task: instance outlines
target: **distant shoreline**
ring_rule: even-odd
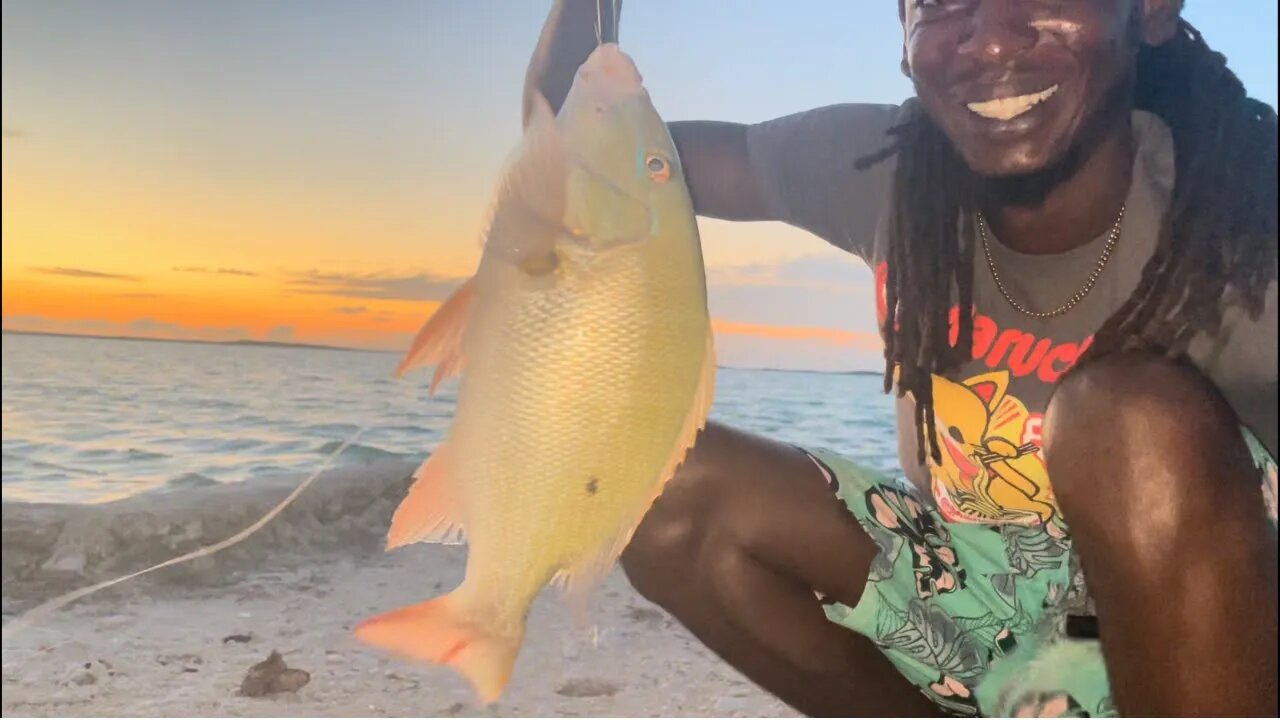
[[[15,330],[3,329],[2,335],[17,335],[55,337],[79,339],[94,339],[144,342],[253,347],[312,349],[383,354],[398,354],[398,351],[370,349],[330,345],[271,341],[243,340],[228,341],[154,338],[110,335],[84,334]],[[882,370],[821,370],[717,365],[719,369],[759,372],[857,376],[883,376]]]
[[[227,341],[187,339],[177,339],[155,338],[113,335],[83,334],[17,330],[3,329],[2,335],[18,335],[89,339],[115,340],[145,342],[259,347],[291,348],[333,350],[348,352],[362,352],[382,354],[395,354],[395,351],[317,344],[271,341],[261,341],[244,339]]]
[[[825,370],[793,369],[758,367],[724,366],[717,366],[721,369],[742,370],[757,372],[807,374],[853,376],[873,376],[879,378],[883,377],[883,371],[877,370]]]

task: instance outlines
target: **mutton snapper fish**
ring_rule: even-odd
[[[456,542],[465,537],[469,549],[464,582],[444,596],[368,619],[355,630],[361,640],[405,656],[452,666],[466,676],[485,703],[496,701],[507,684],[524,635],[529,606],[548,583],[559,582],[578,611],[606,575],[704,425],[712,400],[715,366],[701,249],[692,205],[673,141],[648,96],[633,62],[613,44],[603,44],[583,63],[558,117],[536,96],[519,149],[500,184],[478,271],[425,323],[400,370],[435,364],[432,385],[461,372],[457,411],[444,442],[416,473],[416,481],[396,512],[388,534],[389,549],[417,542]]]

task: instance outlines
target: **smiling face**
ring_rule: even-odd
[[[992,178],[1034,173],[1054,166],[1079,144],[1122,122],[1131,108],[1131,85],[1140,41],[1163,33],[1170,14],[1176,19],[1179,0],[900,0],[905,38],[904,69],[913,80],[922,105],[975,173]]]

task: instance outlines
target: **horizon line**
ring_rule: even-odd
[[[88,333],[75,333],[23,330],[0,328],[0,334],[53,337],[80,339],[118,340],[126,341],[234,346],[292,348],[297,349],[330,350],[346,352],[361,352],[377,354],[400,354],[401,351],[385,350],[313,343],[256,340],[250,339],[226,340],[209,340],[174,338],[161,338],[120,335],[107,335]],[[722,369],[759,372],[773,372],[836,375],[867,375],[882,376],[884,372],[876,370],[826,370],[743,366],[717,365],[717,369]]]

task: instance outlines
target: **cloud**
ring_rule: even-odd
[[[445,277],[424,272],[408,275],[396,275],[385,273],[324,273],[316,271],[307,271],[286,282],[294,292],[356,298],[403,300],[428,300],[437,301],[446,299],[464,279]]]
[[[72,334],[82,334],[179,340],[231,341],[250,338],[248,328],[238,327],[192,326],[160,321],[147,317],[137,319],[126,323],[92,318],[52,318],[40,315],[10,315],[3,318],[4,330]]]
[[[189,266],[185,267],[172,267],[173,272],[227,275],[253,277],[259,276],[258,272],[232,268],[210,268],[199,266]]]
[[[793,341],[780,342],[769,338],[746,334],[718,334],[716,338],[716,359],[719,364],[730,367],[787,369],[829,372],[868,371],[883,371],[883,361],[882,352],[865,352],[823,342]]]
[[[343,306],[335,308],[334,312],[341,314],[352,315],[366,313],[369,309],[365,306]]]
[[[127,323],[126,327],[131,330],[141,333],[151,334],[180,332],[182,327],[176,324],[158,321],[151,318],[144,317]]]
[[[191,326],[161,321],[148,317],[144,317],[125,323],[115,323],[118,327],[124,330],[126,335],[156,338],[183,340],[229,341],[249,338],[250,333],[245,327]]]
[[[38,273],[85,279],[94,279],[136,282],[141,281],[139,277],[130,275],[102,272],[78,268],[58,267],[31,268]]]
[[[712,324],[713,331],[718,335],[746,335],[764,339],[783,341],[810,341],[829,345],[847,347],[866,352],[878,352],[884,347],[881,338],[876,333],[843,330],[831,328],[769,325],[713,319]]]
[[[117,293],[113,296],[117,297],[135,299],[154,299],[164,297],[162,294],[145,292],[137,292],[135,293]]]
[[[3,139],[7,140],[26,139],[30,134],[23,130],[14,128],[3,128]]]
[[[777,263],[711,267],[707,270],[708,284],[717,286],[787,287],[818,291],[841,292],[857,292],[867,287],[865,264],[848,254],[841,252],[826,252],[821,254],[807,255]]]
[[[864,263],[845,252],[828,250],[780,262],[708,267],[708,300],[717,339],[717,358],[722,364],[744,367],[762,367],[838,371],[878,369],[882,365],[883,346],[875,320],[873,276]]]
[[[865,265],[848,254],[834,251],[771,264],[712,268],[708,269],[708,301],[713,317],[768,326],[785,326],[829,328],[852,332],[874,333],[878,331],[875,319],[873,281],[872,274]]]
[[[286,342],[294,339],[294,330],[293,326],[281,325],[273,328],[266,334],[266,339],[271,341],[280,342]]]
[[[4,328],[10,328],[11,324],[16,326],[19,325],[26,325],[39,322],[45,319],[43,316],[37,315],[24,314],[20,315],[7,315],[3,316]]]
[[[3,326],[4,330],[39,332],[47,332],[77,334],[118,334],[122,328],[119,323],[96,319],[53,319],[38,315],[9,315],[3,317]]]

